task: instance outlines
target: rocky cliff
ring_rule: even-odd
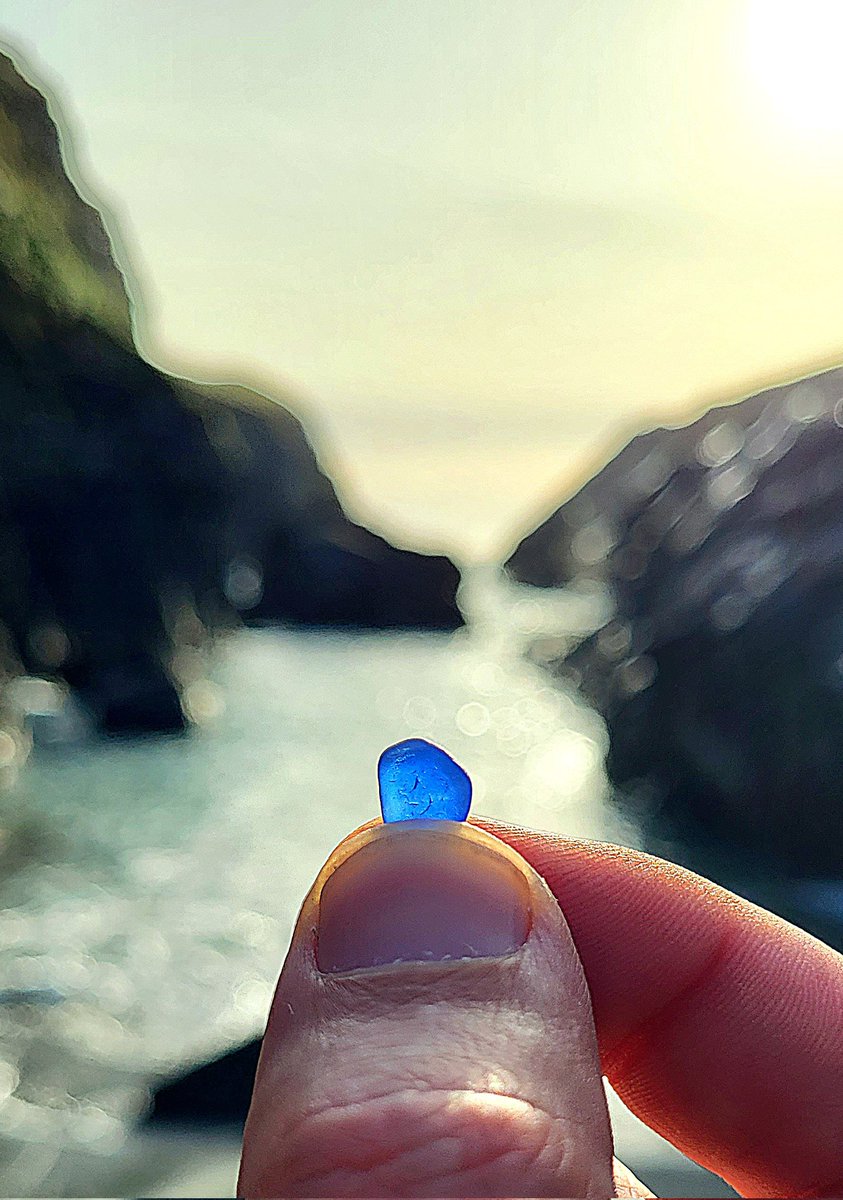
[[[843,866],[843,398],[843,369],[834,369],[713,410],[685,428],[656,430],[636,438],[517,547],[507,566],[516,579],[553,588],[586,578],[604,583],[614,599],[615,618],[566,657],[544,655],[551,670],[575,680],[607,720],[610,736],[609,773],[624,795],[659,822],[700,828],[772,853],[804,869],[837,870]]]
[[[347,519],[297,420],[283,406],[244,388],[192,384],[160,372],[140,357],[133,343],[129,300],[99,213],[81,199],[64,168],[59,137],[43,97],[6,56],[0,55],[0,640],[0,670],[7,677],[23,671],[63,678],[84,698],[102,729],[114,732],[181,728],[184,720],[171,662],[179,644],[242,619],[337,626],[451,628],[461,623],[455,600],[459,574],[449,561],[398,549]]]

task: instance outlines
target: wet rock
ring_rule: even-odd
[[[182,1124],[225,1125],[242,1128],[246,1122],[262,1041],[256,1039],[207,1062],[202,1063],[172,1079],[166,1080],[154,1091],[148,1117],[148,1123],[174,1125]]]
[[[517,547],[507,566],[515,578],[541,587],[565,586],[587,578],[607,587],[613,600],[614,617],[566,657],[546,662],[552,671],[573,679],[606,719],[610,733],[609,774],[623,796],[662,827],[709,834],[773,854],[801,868],[843,868],[843,454],[843,370],[834,369],[713,410],[685,428],[656,430],[636,438]]]
[[[179,673],[172,666],[186,640],[191,647],[244,620],[366,627],[454,628],[462,622],[455,601],[459,573],[448,560],[399,549],[347,518],[298,420],[283,405],[243,387],[201,384],[166,375],[142,359],[134,347],[130,301],[99,212],[81,199],[64,168],[59,136],[44,99],[5,55],[0,59],[0,458],[0,677],[28,674],[66,680],[80,692],[103,729],[114,733],[182,728]]]

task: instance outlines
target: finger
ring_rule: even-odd
[[[615,1158],[614,1163],[613,1196],[616,1200],[656,1200],[655,1195],[622,1163]]]
[[[843,957],[777,917],[674,865],[619,847],[571,840],[484,821],[483,825],[517,849],[547,881],[562,906],[586,972],[592,998],[603,1069],[622,1098],[640,1118],[692,1158],[723,1177],[742,1194],[806,1196],[843,1195]]]
[[[436,821],[379,825],[351,836],[324,868],[302,909],[272,1006],[245,1134],[238,1196],[375,1196],[546,1195],[609,1196],[612,1188],[611,1136],[587,989],[566,924],[547,887],[519,856],[491,836],[465,825]]]

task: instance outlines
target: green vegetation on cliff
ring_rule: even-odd
[[[108,239],[99,213],[81,199],[65,173],[59,136],[43,96],[19,74],[10,58],[0,53],[0,261],[22,290],[40,298],[50,309],[71,319],[85,318],[122,341],[132,340],[129,308],[122,278],[111,256]]]

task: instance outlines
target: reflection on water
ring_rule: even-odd
[[[0,1145],[5,1195],[61,1190],[63,1145],[107,1155],[120,1145],[130,1120],[143,1111],[152,1082],[256,1034],[262,1026],[299,904],[326,856],[341,837],[377,812],[376,761],[384,745],[415,734],[440,742],[469,770],[475,785],[474,810],[546,829],[640,845],[643,837],[610,803],[602,761],[606,743],[602,722],[571,693],[556,688],[521,656],[527,641],[565,642],[604,619],[604,601],[593,591],[565,597],[514,588],[489,571],[470,579],[463,600],[472,624],[455,635],[331,635],[270,629],[240,633],[224,643],[211,678],[196,684],[195,711],[205,721],[191,737],[39,748],[0,807]]]
[[[601,605],[593,593],[562,600],[512,589],[491,573],[479,572],[464,589],[472,627],[453,635],[330,635],[270,629],[240,633],[224,644],[213,672],[188,699],[204,722],[190,738],[48,747],[49,730],[0,810],[3,833],[0,930],[0,1121],[6,1194],[36,1189],[65,1142],[107,1155],[120,1143],[128,1120],[143,1110],[153,1080],[256,1034],[261,1028],[299,904],[325,858],[345,833],[377,813],[375,765],[383,746],[415,733],[443,743],[469,771],[475,783],[475,811],[576,834],[629,841],[632,835],[607,803],[601,722],[572,695],[557,690],[519,654],[526,639],[566,637],[597,622]],[[50,1190],[60,1190],[60,1173],[50,1177]]]

